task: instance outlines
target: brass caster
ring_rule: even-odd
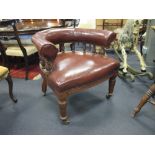
[[[133,118],[135,118],[136,114],[135,110],[134,112],[133,112],[129,115]]]
[[[71,123],[70,122],[67,118],[67,120],[61,120],[61,122],[63,125],[67,125]]]
[[[111,94],[107,94],[106,97],[108,99],[113,95]]]
[[[60,116],[61,123],[64,125],[68,125],[70,122],[67,116],[66,117],[62,117]]]
[[[46,96],[46,92],[43,92],[43,96]]]

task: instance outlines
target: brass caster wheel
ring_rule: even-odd
[[[110,99],[112,95],[111,94],[107,94],[106,97],[108,99]]]
[[[43,92],[43,96],[46,96],[46,92]]]
[[[68,125],[70,122],[68,117],[66,116],[67,117],[62,117],[60,116],[61,123],[64,125]]]
[[[134,111],[129,115],[133,118],[135,118],[136,114],[136,112]]]
[[[70,122],[67,118],[67,120],[61,120],[61,122],[63,125],[67,125],[71,123]]]

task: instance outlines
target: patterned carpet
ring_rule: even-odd
[[[37,75],[40,75],[40,70],[38,64],[34,65],[31,65],[30,67],[29,74],[29,78],[30,80],[34,80],[38,79],[39,76]],[[17,78],[24,79],[25,77],[25,68],[19,68],[21,69],[17,68],[12,68],[10,71],[11,75],[13,78]]]

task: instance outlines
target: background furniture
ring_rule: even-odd
[[[105,29],[113,31],[114,30],[118,28],[122,28],[126,21],[126,19],[96,19],[96,28],[99,29]]]
[[[63,27],[62,22],[61,24],[61,20],[55,19],[22,19],[18,20],[16,18],[16,21],[19,21],[17,22],[16,23],[16,28],[17,30],[19,35],[31,35],[36,33],[36,32],[51,28],[59,28]],[[2,26],[4,27],[0,28],[0,36],[10,36],[14,35],[14,31],[12,27],[8,27],[8,23],[10,26],[12,22],[13,21],[15,20],[2,20],[0,22],[1,27]]]
[[[0,80],[1,80],[5,79],[8,83],[9,87],[9,93],[10,97],[13,101],[14,102],[16,103],[17,101],[18,100],[14,97],[13,92],[13,84],[11,76],[10,76],[8,68],[0,65]],[[0,52],[3,58],[3,64],[6,60],[5,55],[5,50],[6,50],[0,41]]]
[[[13,34],[15,35],[11,36],[11,39],[15,39],[17,41],[18,45],[10,44],[12,45],[7,46],[6,53],[7,56],[14,57],[22,57],[24,58],[25,68],[25,77],[26,81],[28,79],[29,63],[29,57],[36,53],[37,51],[37,49],[32,45],[26,45],[24,46],[21,42],[16,26],[16,23],[20,21],[18,20],[12,19],[14,20],[4,20],[0,22],[1,27],[2,26],[6,26],[10,27],[9,26],[13,28]],[[0,36],[3,37],[5,36]],[[7,33],[6,35],[8,35]]]
[[[31,41],[31,35],[37,32],[38,31],[47,29],[52,27],[54,28],[63,26],[59,24],[59,21],[55,20],[36,20],[30,19],[32,20],[26,20],[12,19],[10,20],[4,20],[0,21],[0,26],[3,28],[0,28],[0,35],[2,39],[3,37],[3,43],[7,46],[6,55],[13,59],[14,60],[18,60],[15,58],[24,58],[25,72],[25,79],[28,79],[29,69],[30,62],[31,63],[37,62],[38,56],[36,56],[37,52],[37,50]],[[17,66],[19,67],[19,63]],[[21,66],[21,63],[23,60],[20,63]]]
[[[155,100],[151,99],[152,98],[154,97],[155,93],[155,82],[154,80],[154,84],[152,84],[148,90],[146,92],[141,99],[139,103],[135,108],[132,114],[130,115],[133,117],[135,117],[137,113],[139,113],[143,106],[148,102],[153,103],[151,104],[155,105]]]
[[[80,20],[76,19],[61,19],[60,22],[63,27],[74,27],[74,28],[79,25]]]
[[[135,117],[137,113],[139,113],[143,106],[148,102],[149,102],[155,105],[155,101],[153,100],[151,100],[151,96],[152,98],[155,94],[155,84],[151,85],[150,87],[145,94],[144,94],[136,108],[135,107],[133,114],[132,112],[132,117]]]
[[[54,91],[59,100],[60,118],[64,123],[68,123],[67,106],[67,99],[69,95],[79,92],[96,85],[108,79],[109,79],[109,91],[107,97],[108,98],[112,95],[115,83],[115,81],[119,67],[119,62],[112,58],[96,53],[96,49],[95,46],[98,45],[102,46],[103,51],[105,47],[109,47],[111,43],[115,38],[116,34],[112,32],[104,30],[87,29],[69,28],[65,29],[60,29],[52,30],[52,29],[36,33],[32,38],[33,43],[35,44],[39,52],[40,60],[40,67],[42,71],[43,82],[42,85],[42,90],[46,95],[47,85]],[[72,48],[72,51],[65,52],[64,45],[67,42],[81,42],[88,43],[92,44],[92,48],[88,50],[85,43],[83,47],[84,52],[76,51],[75,47]],[[60,53],[58,53],[58,49],[55,45],[61,43]]]
[[[103,27],[101,28],[105,29],[105,27],[114,26],[119,27],[123,27],[123,19],[121,19],[115,23],[114,22],[110,22],[110,18],[109,20],[107,19],[103,19],[103,26],[102,24]]]
[[[151,33],[155,31],[155,20],[151,19],[153,20],[148,20],[147,24],[147,28],[144,46],[143,50],[143,54],[145,54],[147,63],[152,72],[155,73],[154,70],[155,72],[154,62],[155,62],[154,58],[155,54],[154,52],[155,46],[154,42],[155,38],[155,33]],[[155,104],[155,103],[154,99],[150,99],[154,97],[155,93],[155,81],[146,92],[141,99],[139,103],[135,108],[132,114],[132,117],[135,117],[137,113],[141,112],[140,111],[147,102],[149,102],[153,104],[154,106]]]

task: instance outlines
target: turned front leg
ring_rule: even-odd
[[[140,113],[141,108],[147,103],[151,96],[155,94],[155,85],[154,83],[144,95],[141,99],[137,107],[135,108],[133,114],[132,112],[132,117],[136,117],[135,116],[139,111]]]
[[[59,102],[58,100],[59,105],[60,117],[60,118],[62,121],[62,122],[66,124],[70,122],[68,121],[67,108],[67,98],[59,98]]]
[[[116,79],[117,75],[113,75],[109,80],[109,91],[107,95],[105,96],[108,98],[110,98],[113,94],[114,87],[116,82]]]

